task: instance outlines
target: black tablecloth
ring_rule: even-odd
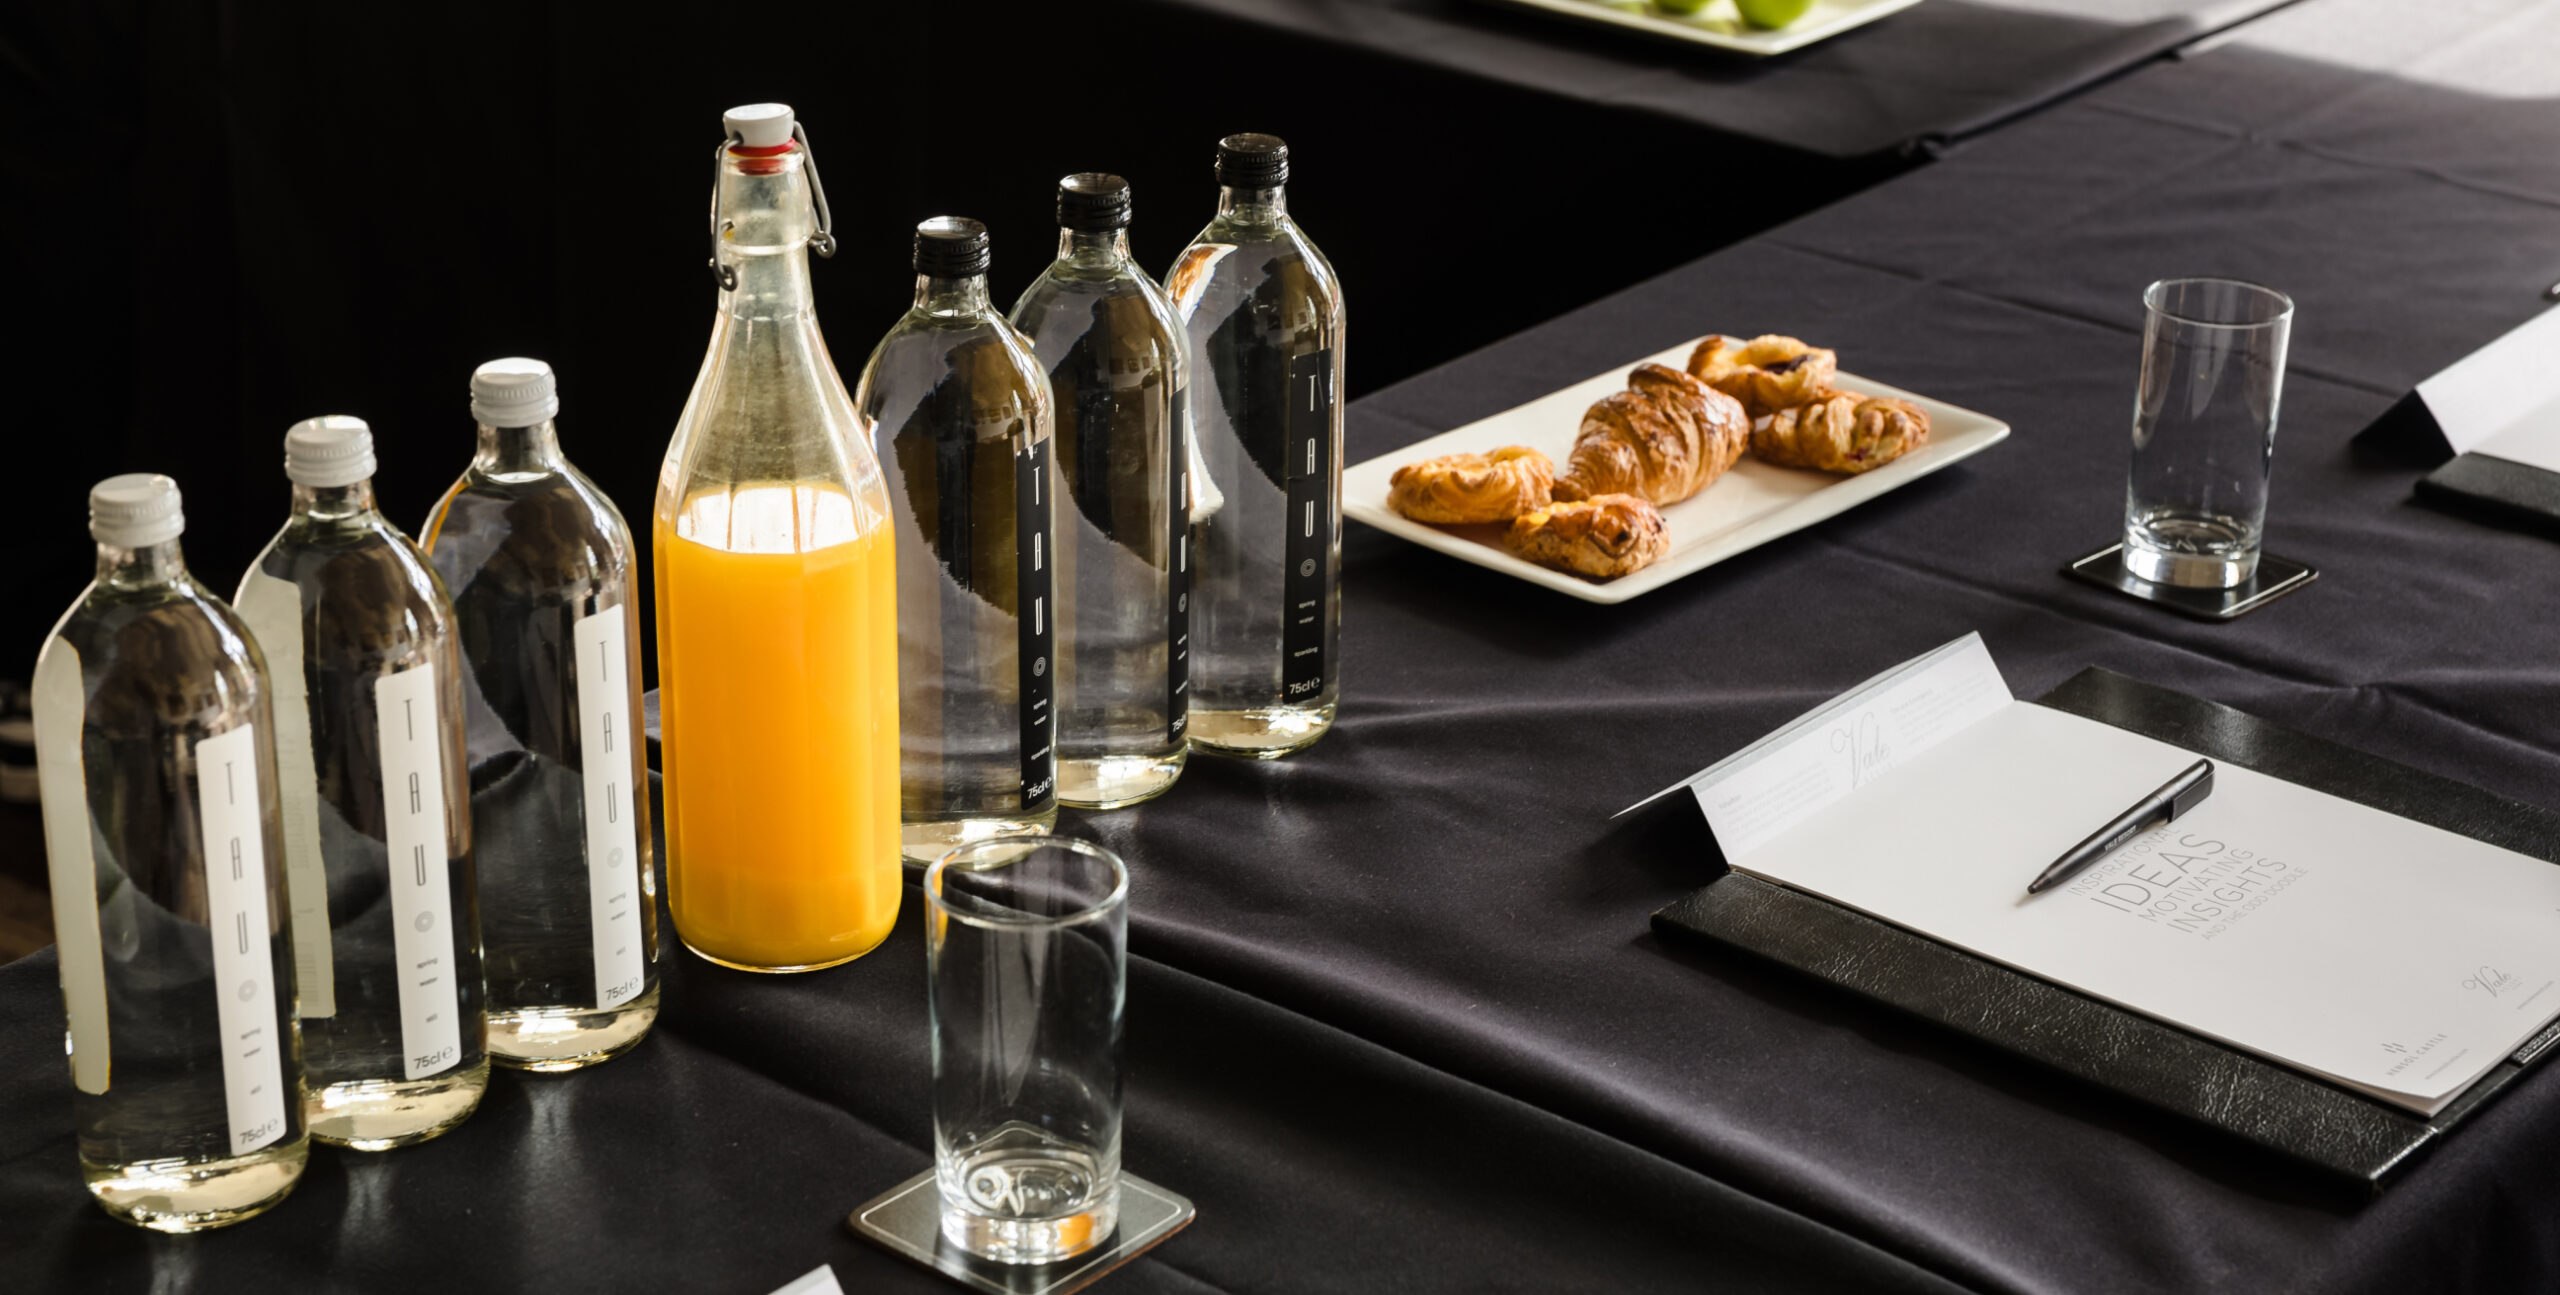
[[[1718,132],[1843,158],[1961,138],[2036,109],[2287,0],[1932,0],[1800,50],[1764,60],[1532,11],[1510,11],[1479,0],[1147,0],[1253,27],[1290,31],[1331,45],[1445,69],[1571,99],[1654,114]]]
[[[1122,849],[1134,868],[1129,1166],[1199,1200],[1202,1221],[1106,1289],[1281,1291],[1802,1289],[2495,1291],[2560,1288],[2560,1080],[2519,1084],[2378,1200],[2340,1198],[2285,1165],[1762,965],[1656,943],[1645,915],[1706,879],[1703,859],[1609,824],[1609,814],[1888,664],[1978,628],[2022,695],[2097,663],[2547,807],[2560,807],[2560,590],[2551,543],[2412,505],[2409,469],[2357,457],[2347,439],[2410,383],[2531,315],[2560,261],[2560,114],[2551,110],[2560,18],[2521,0],[2468,0],[2458,21],[2411,26],[2407,5],[2308,0],[2227,44],[1970,143],[1945,162],[1357,403],[1351,413],[1355,462],[1709,330],[1793,332],[1839,348],[1848,369],[2007,418],[2016,436],[1972,462],[1627,604],[1589,607],[1356,527],[1348,539],[1343,722],[1315,749],[1272,765],[1199,760],[1163,801],[1064,824]],[[922,1165],[926,1138],[919,957],[911,918],[889,946],[849,968],[781,981],[733,975],[672,954],[666,1023],[642,1049],[587,1076],[500,1079],[487,1110],[443,1141],[377,1158],[324,1152],[300,1195],[269,1218],[192,1242],[143,1237],[98,1215],[73,1177],[52,966],[39,956],[0,973],[0,1269],[34,1288],[227,1289],[272,1262],[289,1288],[628,1283],[758,1293],[824,1259],[856,1286],[927,1288],[840,1230],[848,1207]],[[2318,585],[2230,626],[2191,624],[2063,579],[2055,569],[2116,529],[2143,283],[2180,273],[2239,273],[2286,287],[2300,302],[2269,524],[2270,547],[2323,568]]]
[[[2470,6],[2463,22],[2412,27],[2404,10],[2354,1],[2300,6],[2235,42],[1981,139],[1942,163],[1361,402],[1352,428],[1354,462],[1709,330],[1790,332],[1840,347],[1846,368],[2007,418],[2017,435],[1967,465],[1628,605],[1588,608],[1364,530],[1351,543],[1344,724],[1313,759],[1270,770],[1211,765],[1191,777],[1182,814],[1133,815],[1103,828],[1163,881],[1141,940],[1154,955],[1377,1039],[1854,1232],[1978,1288],[2010,1290],[2550,1288],[2560,1284],[2560,1238],[2542,1222],[2560,1203],[2560,1082],[2525,1083],[2378,1202],[2339,1201],[2221,1143],[1850,1003],[1772,970],[1654,945],[1639,915],[1703,880],[1700,864],[1608,830],[1606,816],[1888,664],[1977,628],[2025,695],[2096,663],[2546,806],[2560,805],[2560,600],[2549,543],[2412,506],[2408,469],[2358,458],[2348,438],[2409,384],[2533,314],[2560,258],[2560,114],[2551,110],[2560,14],[2521,3]],[[2230,626],[2190,623],[2061,578],[2059,564],[2113,537],[2119,513],[2144,282],[2188,272],[2242,275],[2284,286],[2299,300],[2268,544],[2325,572],[2314,588]]]
[[[482,1109],[444,1138],[388,1154],[318,1148],[296,1194],[263,1218],[191,1238],[154,1237],[108,1219],[78,1186],[51,952],[0,968],[0,1290],[88,1292],[648,1290],[760,1295],[825,1262],[849,1292],[955,1289],[854,1237],[843,1224],[853,1207],[927,1166],[930,1140],[921,901],[910,886],[892,939],[855,964],[782,979],[729,971],[669,949],[663,1015],[650,1037],[626,1057],[568,1077],[497,1071]],[[1678,1290],[1705,1273],[1737,1290],[1955,1290],[1905,1260],[1555,1115],[1142,956],[1130,970],[1127,1167],[1195,1200],[1201,1217],[1186,1231],[1109,1279],[1113,1292]]]

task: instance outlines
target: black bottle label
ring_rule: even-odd
[[[1334,581],[1328,553],[1335,523],[1332,448],[1333,367],[1330,347],[1289,360],[1286,472],[1286,569],[1284,577],[1282,702],[1293,705],[1312,702],[1320,695],[1327,673],[1326,628]]]
[[[1022,809],[1030,812],[1046,804],[1054,794],[1054,729],[1052,701],[1054,626],[1054,605],[1052,597],[1051,498],[1048,465],[1052,444],[1046,439],[1031,443],[1015,455],[1017,535],[1018,655],[1020,707]]]
[[[1172,394],[1170,408],[1175,411],[1167,458],[1171,483],[1169,498],[1167,628],[1168,741],[1179,742],[1187,733],[1188,647],[1190,621],[1188,605],[1191,552],[1188,395],[1178,387]]]

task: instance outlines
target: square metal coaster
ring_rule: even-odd
[[[933,1171],[929,1169],[859,1207],[848,1217],[848,1226],[868,1240],[968,1287],[993,1295],[1064,1295],[1084,1288],[1189,1225],[1197,1212],[1189,1200],[1124,1171],[1120,1177],[1120,1212],[1116,1233],[1102,1246],[1065,1260],[1043,1265],[1013,1265],[982,1260],[943,1241],[940,1231],[940,1203]]]
[[[2093,584],[2203,620],[2227,621],[2257,609],[2314,581],[2318,570],[2271,553],[2262,553],[2252,580],[2229,589],[2205,589],[2153,583],[2130,573],[2121,561],[2121,540],[2073,561],[2064,568],[2064,573]]]

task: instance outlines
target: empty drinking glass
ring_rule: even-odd
[[[1044,1263],[1084,1252],[1110,1237],[1118,1222],[1127,870],[1112,851],[1080,840],[1037,836],[992,839],[962,846],[943,855],[926,874],[935,1152],[944,1239],[970,1253],[1003,1263]]]
[[[2142,368],[2133,428],[2122,559],[2130,573],[2154,583],[2205,588],[2231,588],[2250,581],[2258,563],[2293,303],[2284,293],[2238,280],[2198,278],[2156,281],[2143,294],[2147,311]]]

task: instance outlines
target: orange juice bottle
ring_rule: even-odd
[[[703,366],[662,465],[653,525],[668,879],[674,923],[685,946],[712,961],[752,971],[799,971],[840,964],[873,949],[891,930],[901,897],[894,560],[884,488],[868,432],[829,359],[811,304],[806,248],[832,252],[817,176],[788,106],[764,103],[730,110],[719,158],[712,233],[721,307]]]

